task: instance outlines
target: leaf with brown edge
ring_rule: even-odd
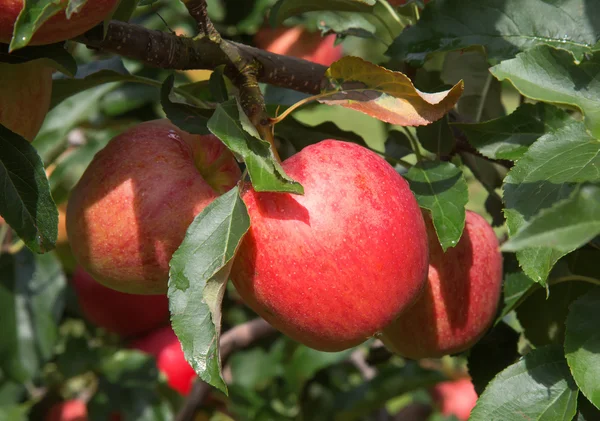
[[[435,93],[425,93],[416,89],[409,78],[401,72],[392,71],[376,65],[357,57],[344,57],[331,65],[325,74],[326,86],[319,96],[318,101],[329,105],[339,105],[359,111],[388,123],[405,126],[420,126],[429,124],[439,119],[452,109],[460,97],[464,88],[461,80],[449,90]]]

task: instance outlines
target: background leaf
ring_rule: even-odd
[[[278,25],[288,18],[305,12],[326,10],[329,11],[346,11],[369,12],[377,0],[329,0],[326,2],[319,0],[280,0],[271,8],[270,15],[270,22],[273,27]]]
[[[600,376],[600,355],[598,351],[600,347],[600,333],[598,329],[599,318],[598,309],[600,305],[600,288],[596,287],[573,303],[566,321],[565,352],[569,366],[577,384],[584,394],[596,407],[600,409],[600,384],[598,380]]]
[[[578,390],[570,373],[560,346],[546,346],[532,351],[518,362],[508,367],[495,377],[480,397],[469,419],[473,421],[497,421],[523,419],[571,420],[575,416]]]
[[[567,51],[552,48],[544,44],[533,49],[518,55],[515,59],[502,62],[490,69],[493,75],[500,80],[508,79],[524,95],[533,99],[553,103],[569,105],[579,108],[584,113],[586,125],[595,137],[600,138],[600,52],[585,57],[580,63],[576,65],[574,56]]]
[[[174,254],[170,264],[170,273],[168,293],[170,306],[172,326],[180,341],[187,360],[203,380],[225,392],[227,388],[221,376],[219,349],[219,338],[221,322],[221,303],[228,278],[232,259],[239,243],[250,226],[250,220],[244,203],[239,196],[239,189],[235,187],[209,204],[192,222],[181,245]]]
[[[405,176],[407,179],[420,207],[430,210],[433,222],[441,245],[444,250],[457,244],[462,234],[465,221],[465,206],[468,201],[468,189],[462,171],[449,162],[441,162],[421,162],[411,168]]]

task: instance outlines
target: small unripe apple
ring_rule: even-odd
[[[388,348],[405,357],[414,359],[439,357],[464,351],[472,346],[485,332],[494,318],[501,292],[502,276],[502,259],[497,238],[492,228],[484,218],[473,212],[467,211],[464,231],[457,245],[444,253],[440,245],[433,225],[429,216],[425,216],[430,251],[428,280],[424,292],[412,307],[405,312],[385,329],[381,339]]]
[[[358,345],[381,330],[412,304],[422,290],[427,273],[428,255],[427,237],[421,211],[405,180],[380,156],[358,145],[334,140],[326,140],[305,148],[281,164],[287,174],[303,185],[305,194],[259,193],[247,185],[242,196],[250,214],[251,226],[241,244],[231,272],[231,277],[240,295],[249,306],[276,328],[296,340],[318,350],[337,351]]]
[[[335,35],[328,35],[322,38],[319,33],[315,32],[311,33],[301,26],[293,27],[280,27],[276,28],[266,27],[260,29],[255,36],[254,40],[257,47],[278,54],[292,56],[305,59],[317,63],[328,66],[342,57],[342,45],[335,45]]]
[[[123,293],[104,286],[95,281],[83,268],[77,267],[72,277],[72,282],[78,301],[83,316],[93,324],[124,337],[128,337],[145,333],[168,323],[169,316],[168,299],[166,295],[140,295]]]
[[[197,376],[194,370],[186,360],[179,341],[171,327],[165,327],[156,330],[141,338],[131,343],[131,348],[145,352],[152,355],[156,358],[158,369],[165,374],[169,385],[183,395],[187,395],[191,390],[193,383]]]
[[[80,35],[99,24],[109,16],[118,4],[118,0],[99,0],[87,1],[80,11],[74,13],[69,20],[66,15],[66,9],[68,5],[68,0],[60,0],[59,3],[63,10],[60,11],[45,22],[36,32],[31,40],[30,45],[41,45],[54,43],[66,40]],[[14,25],[20,12],[23,8],[24,0],[0,0],[0,42],[9,44],[13,34]]]
[[[462,379],[438,383],[431,392],[432,397],[438,406],[441,413],[446,416],[455,415],[460,421],[467,421],[473,408],[475,407],[478,397],[471,380],[467,378]]]
[[[52,89],[52,68],[43,64],[38,60],[18,64],[0,63],[0,124],[30,141],[34,139],[42,125],[49,108]]]
[[[183,131],[166,119],[147,122],[133,127],[111,140],[107,146],[96,155],[71,193],[67,209],[67,231],[73,252],[78,261],[94,279],[115,290],[136,294],[165,294],[167,290],[169,263],[173,253],[180,245],[191,222],[214,199],[234,186],[241,176],[239,167],[230,151],[213,135],[192,135]]]

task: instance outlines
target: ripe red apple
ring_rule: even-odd
[[[415,304],[385,329],[381,339],[391,350],[403,356],[414,359],[436,357],[461,352],[471,347],[484,333],[494,318],[501,292],[502,274],[502,258],[494,231],[484,218],[473,212],[467,211],[465,227],[462,237],[456,246],[443,252],[429,216],[425,217],[429,242],[430,257],[428,280],[425,290]]]
[[[186,360],[179,341],[177,337],[170,326],[153,331],[144,337],[132,342],[131,347],[152,355],[156,358],[158,369],[166,375],[169,385],[183,395],[187,395],[190,391],[196,377],[196,373]]]
[[[478,397],[471,380],[467,378],[462,379],[438,383],[431,392],[432,397],[437,404],[442,414],[446,416],[455,415],[460,421],[467,421],[473,408],[475,407]]]
[[[104,286],[95,281],[83,268],[77,267],[72,277],[72,283],[77,296],[80,308],[85,318],[95,325],[122,336],[127,337],[141,334],[164,325],[168,322],[169,316],[168,299],[166,295],[140,295],[123,293]]]
[[[74,399],[55,404],[51,407],[46,416],[45,421],[88,421],[88,414],[86,404],[83,400]],[[115,413],[110,416],[110,421],[121,421],[121,416]]]
[[[186,133],[165,119],[147,122],[133,127],[111,140],[107,146],[95,156],[71,194],[67,210],[67,231],[73,252],[79,263],[99,282],[118,291],[139,294],[166,294],[169,262],[174,251],[179,247],[192,220],[214,199],[234,186],[240,177],[240,170],[233,156],[217,138],[211,135],[199,136]]]
[[[304,59],[328,66],[342,57],[342,45],[334,45],[335,39],[335,35],[330,35],[323,37],[317,32],[308,32],[303,26],[296,26],[294,27],[279,27],[277,28],[265,27],[259,30],[254,39],[255,43],[259,48],[278,54],[292,56]]]
[[[99,24],[109,16],[118,4],[118,0],[100,0],[88,1],[79,12],[73,14],[70,19],[67,19],[66,10],[68,4],[68,0],[60,0],[60,4],[63,10],[59,12],[46,21],[36,32],[33,37],[29,45],[41,45],[54,43],[66,40],[80,35]],[[13,34],[14,24],[19,14],[23,8],[24,0],[0,0],[0,42],[9,44]]]
[[[37,60],[18,64],[0,63],[0,124],[30,141],[34,139],[40,128],[49,109],[52,89],[52,68],[43,64]],[[2,28],[1,18],[0,16],[0,28]]]
[[[242,196],[250,214],[251,226],[241,245],[230,275],[241,297],[250,307],[275,327],[292,338],[313,348],[328,351],[336,351],[358,345],[381,330],[414,301],[422,290],[427,272],[428,252],[426,232],[420,209],[405,180],[384,160],[376,154],[358,145],[334,140],[326,140],[310,146],[283,162],[286,173],[304,185],[305,195],[258,193],[247,185]]]

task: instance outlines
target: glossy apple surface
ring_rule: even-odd
[[[154,331],[143,337],[131,343],[132,348],[145,352],[152,355],[156,358],[158,369],[166,375],[169,385],[183,395],[187,395],[191,390],[193,383],[196,378],[196,373],[186,360],[179,341],[171,327],[165,327]]]
[[[467,211],[465,227],[462,237],[456,246],[443,253],[430,217],[425,216],[429,241],[430,257],[428,280],[424,292],[415,304],[384,330],[382,341],[393,351],[403,356],[414,359],[439,357],[464,351],[472,346],[485,332],[494,318],[501,292],[502,274],[502,258],[494,231],[484,218],[473,212]]]
[[[96,282],[83,268],[77,267],[72,277],[72,284],[76,293],[81,311],[85,318],[95,325],[122,336],[127,337],[142,334],[159,327],[163,326],[168,323],[169,317],[168,299],[166,295],[140,295],[123,293],[104,286]]]
[[[422,289],[427,272],[428,254],[427,239],[422,214],[405,180],[381,157],[359,145],[333,140],[326,140],[310,146],[283,162],[285,172],[304,186],[305,195],[258,193],[247,186],[242,196],[250,214],[251,226],[241,245],[230,275],[240,295],[249,306],[275,327],[292,338],[313,348],[328,351],[342,350],[361,343],[382,329],[415,300]]]
[[[323,37],[317,32],[309,32],[304,28],[300,26],[294,27],[280,27],[276,28],[266,27],[259,30],[254,39],[255,43],[259,48],[278,54],[292,56],[305,59],[311,61],[328,66],[342,57],[342,45],[334,45],[335,39],[335,35],[328,35]]]
[[[71,194],[67,209],[67,232],[75,258],[94,279],[115,290],[137,294],[165,294],[167,289],[169,262],[173,253],[180,245],[191,222],[211,201],[234,186],[240,177],[240,170],[233,156],[214,135],[191,135],[179,129],[166,119],[138,124],[111,140],[108,145],[95,156]]]
[[[475,407],[478,397],[473,385],[470,379],[465,378],[458,380],[443,382],[436,385],[431,392],[432,397],[439,407],[441,413],[446,416],[455,415],[460,421],[467,421],[473,408]]]
[[[68,0],[60,0],[60,4],[63,9],[49,19],[37,30],[32,39],[29,45],[39,45],[55,43],[75,37],[82,34],[107,19],[118,4],[118,0],[97,0],[87,1],[83,7],[79,12],[75,13],[68,19],[65,12],[68,4]],[[0,42],[9,44],[13,34],[14,24],[23,7],[24,0],[0,0]]]
[[[12,131],[32,142],[41,127],[49,108],[52,90],[52,75],[53,69],[45,65],[38,60],[19,64],[0,63],[0,123]]]

